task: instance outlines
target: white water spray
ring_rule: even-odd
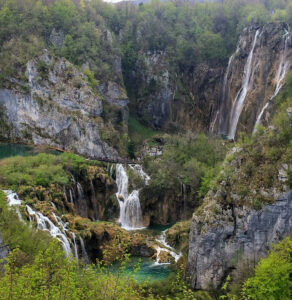
[[[260,123],[263,115],[265,111],[268,107],[272,100],[276,97],[283,86],[285,77],[290,67],[290,63],[287,57],[289,46],[291,42],[291,36],[289,32],[285,28],[284,30],[285,32],[283,36],[284,42],[284,50],[280,56],[280,60],[275,79],[276,84],[274,92],[272,96],[262,109],[256,120],[256,122],[253,131],[253,135],[256,131],[256,128]]]
[[[125,169],[122,164],[117,164],[116,169],[116,182],[118,187],[118,191],[116,194],[120,207],[120,213],[119,222],[121,223],[121,227],[130,230],[142,229],[146,227],[143,226],[143,220],[141,207],[139,197],[139,190],[133,190],[129,196],[128,193],[128,177]],[[142,170],[141,166],[135,165],[130,165],[130,167],[140,175],[144,180],[146,185],[151,178]]]
[[[233,140],[235,136],[238,123],[244,104],[244,102],[250,87],[250,80],[252,72],[252,66],[254,50],[256,45],[259,34],[259,30],[257,30],[255,34],[251,50],[249,54],[245,65],[241,88],[238,93],[232,107],[231,113],[230,124],[229,123],[228,137]]]
[[[29,205],[26,205],[27,210],[28,214],[32,217],[31,220],[34,218],[36,219],[38,229],[44,231],[48,231],[52,237],[56,238],[61,242],[63,249],[66,254],[66,256],[68,256],[72,253],[69,240],[67,236],[63,233],[59,227],[55,226],[55,225],[49,218],[45,216],[41,213],[33,210]],[[57,222],[60,227],[64,230],[65,229],[63,224],[62,223],[62,227],[59,222]]]
[[[80,236],[80,243],[82,252],[82,256],[84,260],[85,263],[89,263],[89,259],[85,246],[84,241]]]
[[[181,252],[177,253],[177,251],[166,242],[166,231],[165,229],[157,239],[156,237],[156,241],[162,245],[164,246],[162,247],[158,246],[156,249],[157,253],[156,260],[154,264],[154,265],[169,264],[170,264],[169,262],[165,263],[161,263],[160,261],[160,257],[161,251],[163,251],[168,252],[174,259],[176,263],[182,255],[182,253]]]

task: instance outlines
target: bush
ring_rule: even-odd
[[[291,299],[292,293],[292,283],[291,279],[292,267],[292,241],[288,238],[274,247],[267,258],[262,259],[256,267],[254,277],[250,278],[244,283],[242,291],[243,299],[281,299],[285,300]]]

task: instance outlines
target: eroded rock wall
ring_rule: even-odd
[[[26,74],[28,81],[25,85],[25,89],[20,89],[18,82],[9,89],[4,89],[0,90],[0,104],[2,108],[2,121],[6,123],[7,130],[1,133],[2,137],[10,140],[31,143],[39,145],[48,145],[65,150],[68,150],[89,157],[102,159],[107,158],[114,159],[118,157],[117,151],[101,139],[101,132],[105,125],[101,117],[102,109],[102,96],[95,94],[89,86],[83,74],[79,71],[70,63],[64,59],[54,57],[45,51],[41,56],[30,61],[27,64]]]
[[[292,190],[290,192],[278,198],[273,204],[265,206],[262,210],[258,211],[245,207],[233,207],[232,205],[224,207],[213,201],[209,202],[204,209],[206,213],[199,216],[194,215],[191,226],[189,242],[189,251],[186,275],[187,279],[195,289],[214,289],[219,288],[228,273],[233,272],[232,278],[237,276],[240,268],[252,269],[256,264],[260,258],[264,257],[273,244],[278,242],[291,233],[292,225]]]

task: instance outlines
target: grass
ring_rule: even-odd
[[[154,136],[158,134],[163,134],[159,131],[156,131],[150,128],[145,127],[134,118],[132,117],[130,117],[128,122],[129,134],[129,135],[132,141],[133,140],[136,145],[140,145],[145,141],[149,141],[147,142],[151,145],[152,145],[156,144],[151,141],[151,140]]]

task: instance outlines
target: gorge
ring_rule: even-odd
[[[291,299],[292,172],[292,1],[249,0],[199,1],[123,1],[113,4],[97,0],[86,1],[60,0],[45,1],[27,0],[0,1],[0,299],[129,299]]]

